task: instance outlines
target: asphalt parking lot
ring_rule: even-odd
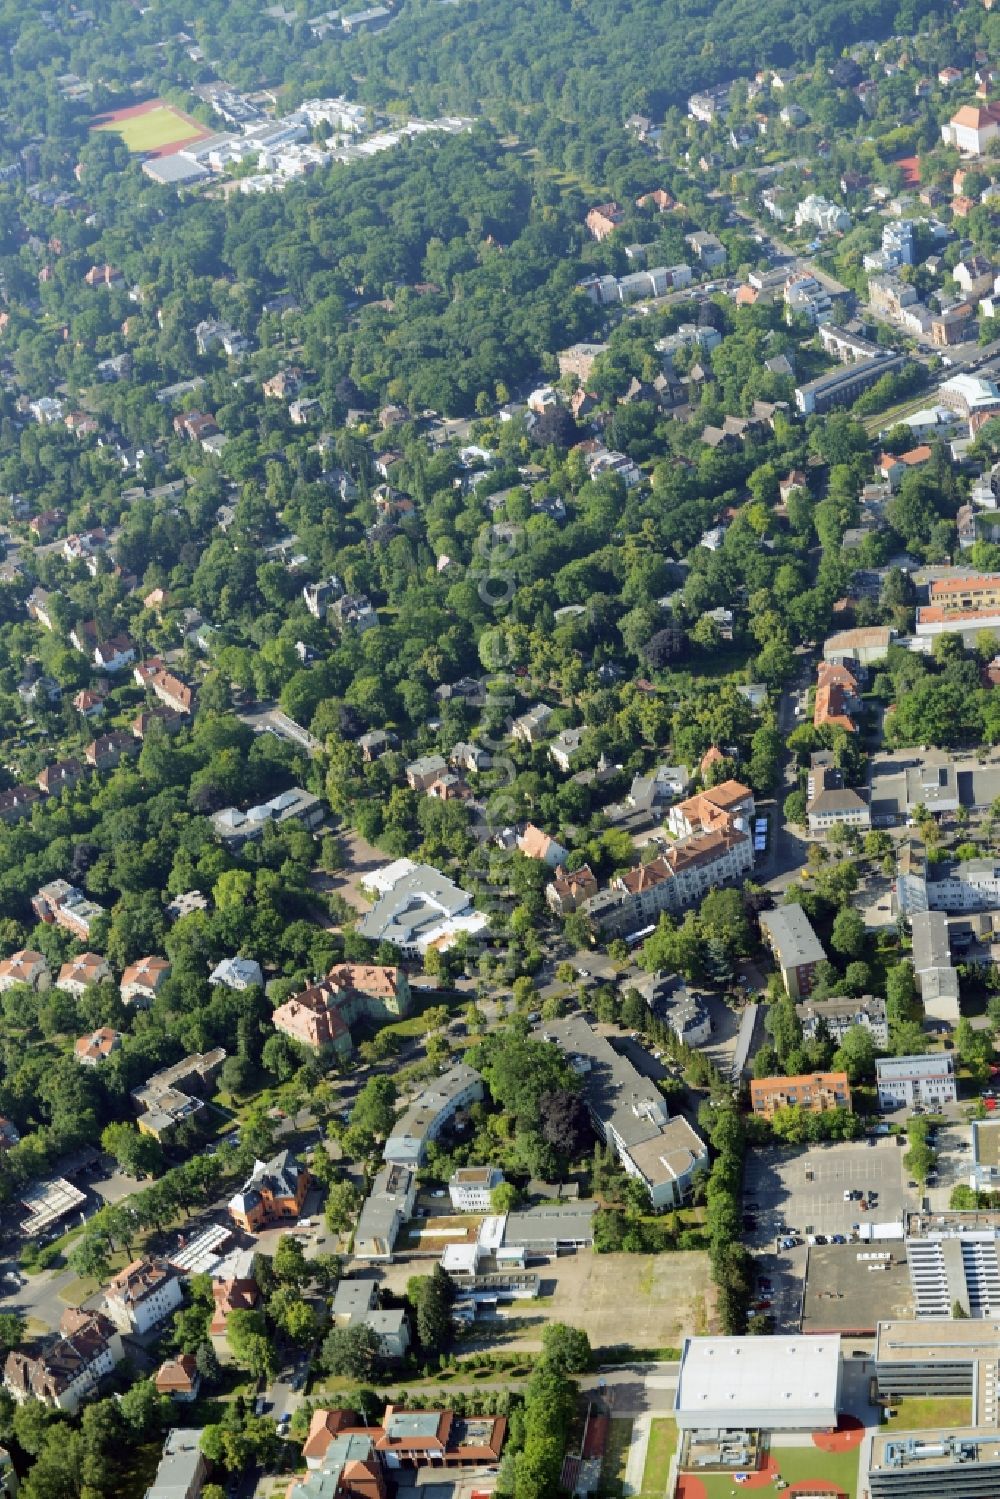
[[[939,1212],[948,1210],[952,1189],[957,1185],[969,1185],[972,1166],[971,1130],[965,1122],[939,1126],[934,1147],[937,1153],[936,1176],[928,1185],[926,1194],[931,1211]]]
[[[747,1231],[747,1243],[760,1251],[773,1248],[781,1227],[799,1235],[851,1234],[852,1225],[897,1220],[904,1210],[918,1207],[918,1194],[907,1187],[907,1177],[902,1163],[905,1150],[897,1146],[894,1138],[884,1138],[871,1145],[856,1142],[792,1147],[771,1147],[747,1152],[744,1179],[744,1211],[756,1217],[756,1229]],[[844,1201],[844,1190],[873,1190],[878,1193],[876,1206],[863,1212],[859,1200]]]

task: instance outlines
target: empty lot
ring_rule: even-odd
[[[681,1252],[656,1255],[622,1254],[596,1255],[586,1250],[545,1263],[529,1263],[528,1268],[540,1274],[542,1296],[538,1302],[522,1301],[507,1305],[494,1321],[482,1324],[493,1346],[539,1350],[543,1330],[549,1322],[565,1322],[585,1329],[594,1347],[622,1345],[641,1349],[678,1347],[685,1335],[716,1331],[714,1295],[710,1282],[707,1255],[701,1252]],[[428,1274],[431,1267],[427,1260],[410,1260],[378,1268],[382,1284],[401,1295],[408,1280],[414,1274]]]

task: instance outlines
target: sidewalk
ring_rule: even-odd
[[[622,1489],[626,1499],[641,1492],[643,1476],[650,1437],[652,1416],[648,1414],[637,1416],[633,1423],[632,1435],[626,1463]]]

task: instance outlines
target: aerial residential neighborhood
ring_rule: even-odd
[[[510,6],[407,0],[339,8],[208,0],[200,7],[0,3],[0,1499],[730,1499],[745,1487],[826,1499],[1000,1496],[1000,233],[1000,64],[990,3],[745,8],[661,0]]]

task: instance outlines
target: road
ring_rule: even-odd
[[[322,749],[320,741],[281,711],[275,702],[260,702],[237,714],[243,722],[252,728],[255,734],[269,732],[281,739],[307,751],[311,755],[317,755]]]

